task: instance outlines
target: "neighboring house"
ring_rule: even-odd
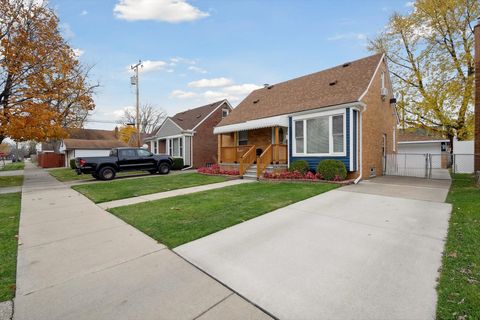
[[[344,163],[349,173],[349,178],[366,178],[382,174],[382,160],[384,154],[396,152],[396,128],[398,121],[388,69],[383,55],[378,54],[274,85],[267,85],[263,88],[254,91],[247,97],[224,119],[214,128],[214,133],[218,135],[218,156],[221,166],[227,168],[238,167],[241,174],[255,172],[258,178],[268,167],[285,166],[296,160],[306,160],[313,170],[322,159],[337,159]]]
[[[150,151],[156,154],[168,154],[174,157],[183,158],[185,166],[197,168],[210,165],[217,162],[217,143],[216,138],[213,133],[213,128],[225,117],[231,112],[232,108],[230,104],[227,100],[222,100],[204,106],[178,113],[172,117],[168,117],[156,131],[149,137],[144,140],[149,147]]]
[[[111,149],[119,147],[127,147],[127,144],[118,140],[118,129],[110,131],[108,130],[86,129],[74,128],[76,129],[68,129],[69,137],[63,140],[59,150],[65,154],[65,166],[69,167],[70,159],[80,157],[108,156]]]

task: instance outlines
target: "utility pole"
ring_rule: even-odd
[[[141,142],[140,121],[140,112],[139,91],[139,68],[143,66],[141,60],[139,60],[139,62],[135,65],[130,67],[133,71],[134,69],[135,74],[131,79],[131,84],[136,86],[136,117],[137,137],[137,146],[141,148]]]

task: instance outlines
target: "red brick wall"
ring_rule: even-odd
[[[393,153],[393,129],[396,128],[396,117],[394,111],[390,105],[390,100],[393,96],[391,86],[389,86],[386,66],[382,63],[373,81],[368,92],[362,100],[367,106],[362,115],[363,143],[362,149],[363,156],[362,161],[363,179],[368,179],[370,175],[370,169],[375,167],[376,175],[378,176],[382,175],[383,159],[382,151],[383,139],[383,135],[386,134],[386,154]],[[381,76],[382,70],[385,74],[385,85],[390,91],[383,101],[380,94],[381,88]]]
[[[213,134],[213,129],[222,119],[222,109],[227,106],[224,104],[220,107],[197,128],[193,137],[193,167],[196,168],[202,167],[206,165],[206,163],[217,163],[217,136]]]
[[[475,89],[475,141],[474,145],[475,161],[475,171],[480,171],[480,26],[478,22],[475,28]]]

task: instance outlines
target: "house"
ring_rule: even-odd
[[[256,172],[257,178],[267,169],[285,168],[293,161],[302,159],[307,161],[311,169],[316,169],[317,164],[324,159],[337,159],[344,163],[349,173],[349,178],[367,178],[382,174],[382,161],[384,154],[396,152],[396,129],[398,119],[388,70],[384,55],[378,54],[350,62],[322,71],[273,85],[266,85],[250,94],[224,119],[214,129],[218,143],[218,157],[220,165],[225,168],[238,168],[241,174]]]
[[[78,157],[108,156],[112,148],[123,147],[129,146],[125,143],[118,140],[118,127],[113,130],[83,129],[78,128],[72,128],[68,130],[69,137],[62,140],[59,151],[65,154],[65,166],[68,167],[71,159]]]
[[[232,107],[227,100],[222,100],[210,104],[178,113],[172,117],[168,117],[156,131],[149,137],[145,139],[145,143],[149,146],[149,150],[156,154],[162,153],[177,157],[183,158],[185,166],[196,168],[209,165],[217,162],[217,145],[216,138],[213,133],[213,128],[232,111]]]

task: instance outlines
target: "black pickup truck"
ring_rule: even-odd
[[[147,171],[152,174],[159,172],[161,174],[167,174],[169,173],[173,163],[173,158],[167,155],[155,155],[147,150],[139,148],[130,148],[115,148],[111,150],[109,156],[105,157],[79,157],[75,158],[76,170],[78,174],[91,174],[94,178],[102,180],[110,180],[114,179],[117,172],[128,171]]]

